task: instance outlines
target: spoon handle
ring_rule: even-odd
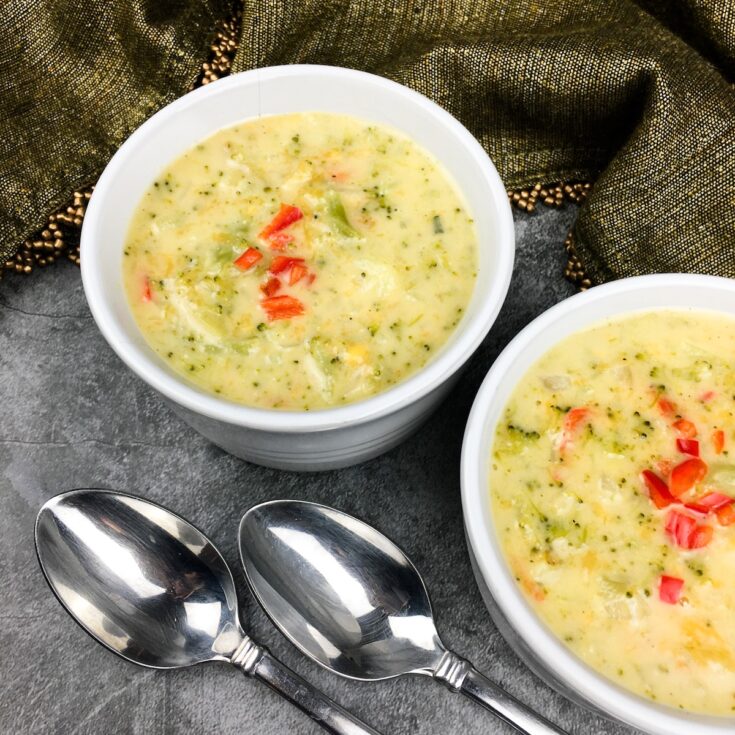
[[[242,670],[245,674],[263,682],[310,717],[326,731],[335,735],[382,735],[377,731],[369,726],[344,709],[275,658],[265,649],[246,637],[245,641],[232,659],[232,663]]]
[[[471,663],[448,650],[433,675],[452,690],[461,692],[465,696],[484,707],[525,735],[567,735],[564,731],[513,697],[478,671]]]

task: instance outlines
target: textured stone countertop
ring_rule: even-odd
[[[279,497],[303,498],[333,505],[365,519],[402,545],[426,578],[441,635],[449,646],[472,661],[491,678],[573,734],[627,735],[632,731],[589,714],[547,688],[517,658],[493,626],[474,582],[463,536],[458,474],[460,446],[466,417],[480,379],[502,347],[537,314],[573,292],[561,275],[564,257],[561,245],[575,209],[535,214],[517,217],[517,261],[508,299],[476,362],[478,367],[464,376],[457,389],[427,424],[403,445],[368,463],[350,469],[318,474],[280,472],[245,463],[214,447],[179,420],[147,386],[126,369],[100,336],[85,303],[78,268],[63,263],[24,279],[11,276],[0,283],[0,573],[2,585],[0,600],[0,732],[11,734],[131,733],[150,735],[182,733],[314,733],[322,731],[274,693],[225,665],[204,665],[181,671],[159,672],[137,668],[101,648],[68,617],[45,584],[33,550],[33,523],[40,505],[53,494],[76,487],[106,487],[137,493],[171,507],[208,533],[231,565],[240,589],[242,615],[256,639],[309,680],[384,733],[510,733],[514,731],[477,706],[422,676],[380,683],[346,682],[310,663],[281,636],[247,594],[236,551],[236,533],[241,514],[254,503]]]

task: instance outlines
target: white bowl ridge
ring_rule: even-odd
[[[472,408],[465,432],[461,463],[462,503],[466,535],[476,579],[496,623],[515,650],[535,672],[568,697],[612,718],[654,735],[720,735],[735,732],[735,719],[692,714],[654,703],[625,690],[577,658],[546,626],[528,604],[507,566],[493,524],[490,502],[489,460],[495,429],[507,402],[519,381],[531,366],[552,347],[575,332],[611,317],[658,308],[709,310],[735,316],[735,280],[694,274],[659,274],[619,280],[571,297],[545,312],[518,334],[500,355],[486,376]]]
[[[354,464],[389,449],[417,428],[448,391],[461,368],[489,331],[507,294],[514,258],[513,224],[506,191],[490,159],[473,136],[445,110],[423,96],[390,80],[362,72],[326,66],[293,65],[260,69],[237,74],[195,90],[156,113],[124,142],[100,177],[86,213],[81,238],[81,265],[84,288],[94,319],[109,344],[133,371],[163,395],[182,417],[211,440],[240,457],[266,465],[290,469],[323,469]],[[353,404],[309,412],[266,410],[235,404],[201,390],[178,375],[149,347],[132,317],[123,288],[121,268],[122,251],[130,219],[146,189],[163,168],[201,140],[220,129],[248,119],[266,115],[318,111],[347,114],[395,127],[432,153],[455,180],[474,219],[480,246],[478,280],[470,303],[457,330],[430,363],[411,377],[378,395]]]

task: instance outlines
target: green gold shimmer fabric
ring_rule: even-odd
[[[0,0],[0,264],[16,251],[22,241],[45,223],[47,214],[69,201],[73,191],[93,183],[117,148],[153,112],[188,91],[206,58],[217,20],[231,12],[231,4],[224,0]]]
[[[593,282],[656,271],[694,271],[735,277],[735,93],[731,84],[735,70],[735,4],[730,0],[505,0],[245,0],[240,44],[234,63],[235,72],[271,64],[320,63],[363,69],[395,79],[433,98],[467,125],[491,154],[508,188],[556,180],[590,179],[595,183],[575,226],[577,250]],[[214,16],[226,10],[215,1],[142,2],[13,0],[0,11],[0,176],[2,248],[11,248],[42,223],[44,214],[76,187],[92,179],[121,140],[154,109],[185,90],[194,78]]]

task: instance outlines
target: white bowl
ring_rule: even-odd
[[[497,359],[483,383],[474,403],[465,432],[461,463],[462,502],[466,535],[477,582],[497,627],[522,659],[545,681],[571,699],[611,718],[656,735],[722,735],[735,732],[735,719],[688,714],[634,695],[592,669],[575,656],[545,625],[525,600],[505,562],[492,520],[489,484],[489,457],[496,425],[514,388],[529,368],[549,349],[568,336],[608,317],[661,307],[707,309],[735,315],[735,280],[699,275],[668,274],[638,277],[617,281],[571,297],[545,312],[518,334]]]
[[[293,65],[255,70],[236,75],[195,90],[156,113],[123,144],[100,177],[86,213],[81,238],[81,267],[85,293],[96,323],[109,344],[132,370],[169,400],[181,417],[212,441],[237,456],[267,466],[299,470],[318,470],[355,464],[390,449],[411,434],[446,395],[461,368],[489,331],[505,298],[513,267],[514,243],[512,218],[504,187],[490,159],[472,135],[447,112],[423,96],[385,78],[351,70],[325,66]],[[475,220],[480,246],[479,276],[472,298],[458,329],[430,363],[407,380],[367,400],[330,409],[303,412],[257,409],[229,402],[201,390],[172,371],[147,344],[133,319],[123,289],[121,269],[122,251],[130,219],[145,190],[164,167],[202,139],[235,122],[266,115],[316,110],[347,114],[393,126],[430,151],[454,177]]]

